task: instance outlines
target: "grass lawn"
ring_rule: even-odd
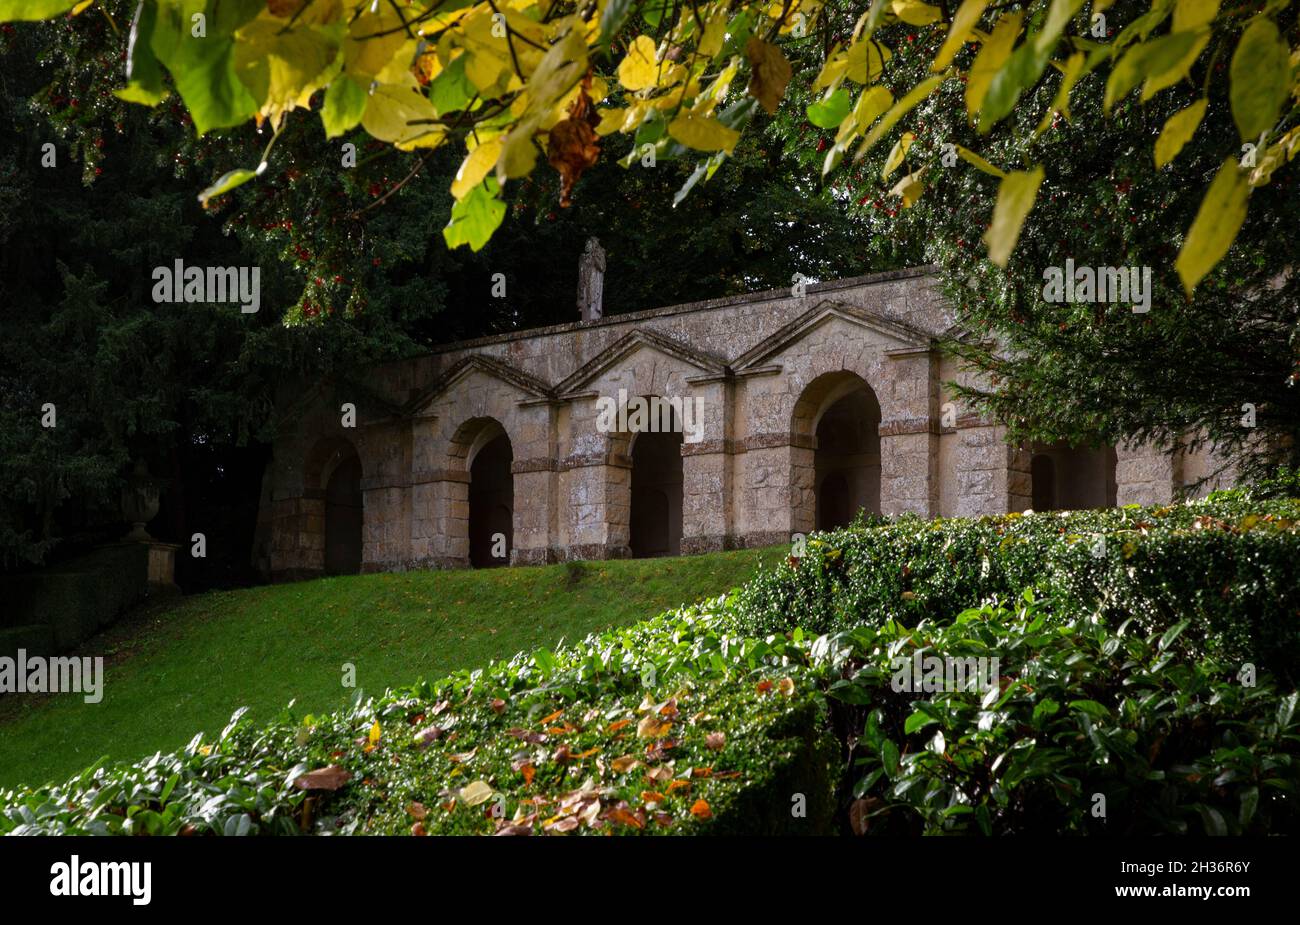
[[[785,555],[785,546],[669,559],[597,562],[529,568],[373,574],[199,595],[137,610],[77,654],[106,657],[102,703],[85,705],[80,695],[0,697],[0,787],[65,779],[103,756],[126,761],[183,746],[197,731],[217,735],[235,709],[247,705],[252,717],[270,718],[292,699],[303,711],[320,712],[345,705],[355,691],[342,686],[344,662],[355,665],[357,687],[376,695],[387,687],[443,674],[613,626],[630,624],[660,611],[721,593],[743,582],[760,564],[774,563]]]

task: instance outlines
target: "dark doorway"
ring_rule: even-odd
[[[683,471],[681,452],[683,437],[679,431],[666,432],[643,432],[636,436],[632,451],[630,526],[630,546],[633,557],[642,558],[679,555],[681,551]]]
[[[860,509],[874,514],[880,512],[880,448],[879,427],[881,416],[879,405],[870,389],[864,385],[844,395],[828,407],[817,424],[815,460],[816,494],[816,527],[820,530],[831,530],[849,525]]]
[[[1032,457],[1031,466],[1032,495],[1031,504],[1033,511],[1051,511],[1056,509],[1056,497],[1055,493],[1056,471],[1055,464],[1051,456],[1044,454],[1037,454]]]
[[[354,454],[340,463],[329,477],[325,493],[325,572],[330,575],[355,574],[360,572],[362,549],[363,500],[360,486],[361,470],[359,459]]]
[[[511,470],[513,456],[511,444],[506,434],[501,433],[481,448],[474,458],[470,471],[469,508],[470,561],[474,568],[483,568],[509,565],[513,543],[513,476]]]

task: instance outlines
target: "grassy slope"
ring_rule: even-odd
[[[269,718],[293,698],[307,712],[341,707],[354,692],[341,684],[343,663],[356,665],[357,686],[369,692],[442,674],[612,626],[629,624],[669,608],[722,592],[742,582],[761,563],[773,563],[786,553],[781,547],[671,559],[585,563],[573,575],[566,566],[469,571],[379,574],[206,594],[139,612],[79,653],[106,656],[103,703],[91,706],[71,694],[51,698],[7,697],[0,699],[0,786],[67,778],[105,754],[124,761],[182,746],[196,731],[217,734],[237,707],[248,706],[253,717]]]

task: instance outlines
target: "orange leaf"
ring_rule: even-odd
[[[690,782],[686,780],[673,780],[669,785],[668,789],[670,793],[685,789],[689,790],[691,786]]]
[[[557,719],[562,715],[563,711],[562,708],[542,718],[539,722],[542,724],[550,723]]]
[[[627,755],[615,759],[611,762],[611,766],[614,771],[621,774],[631,770],[638,766],[641,762],[632,755]]]
[[[770,680],[766,680],[759,682],[756,686],[756,691],[761,694],[765,694],[771,691],[774,683]]]
[[[646,803],[661,803],[666,801],[667,797],[659,792],[653,791],[643,791],[641,795],[642,800]]]
[[[626,718],[612,723],[608,726],[608,731],[612,733],[624,728],[632,722],[632,718]]]
[[[698,799],[692,806],[690,811],[693,816],[700,819],[708,819],[712,818],[712,813],[708,803],[702,799]]]
[[[574,760],[583,759],[598,753],[601,749],[598,747],[594,747],[578,754],[571,756]]]

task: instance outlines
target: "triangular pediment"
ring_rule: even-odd
[[[518,388],[530,398],[539,399],[551,398],[553,392],[543,381],[506,363],[491,357],[476,354],[461,359],[448,367],[436,381],[406,404],[407,414],[415,414],[425,409],[433,401],[467,376],[478,371]]]
[[[563,396],[577,392],[611,367],[640,350],[649,349],[679,360],[700,370],[701,374],[712,375],[726,375],[728,367],[722,359],[684,344],[674,339],[650,330],[636,330],[627,334],[597,354],[567,377],[555,387],[556,395]]]
[[[929,348],[934,338],[919,329],[860,307],[831,300],[824,300],[795,318],[735,360],[732,365],[738,373],[760,366],[773,356],[804,337],[817,328],[836,319],[871,330],[897,341],[899,347]]]

